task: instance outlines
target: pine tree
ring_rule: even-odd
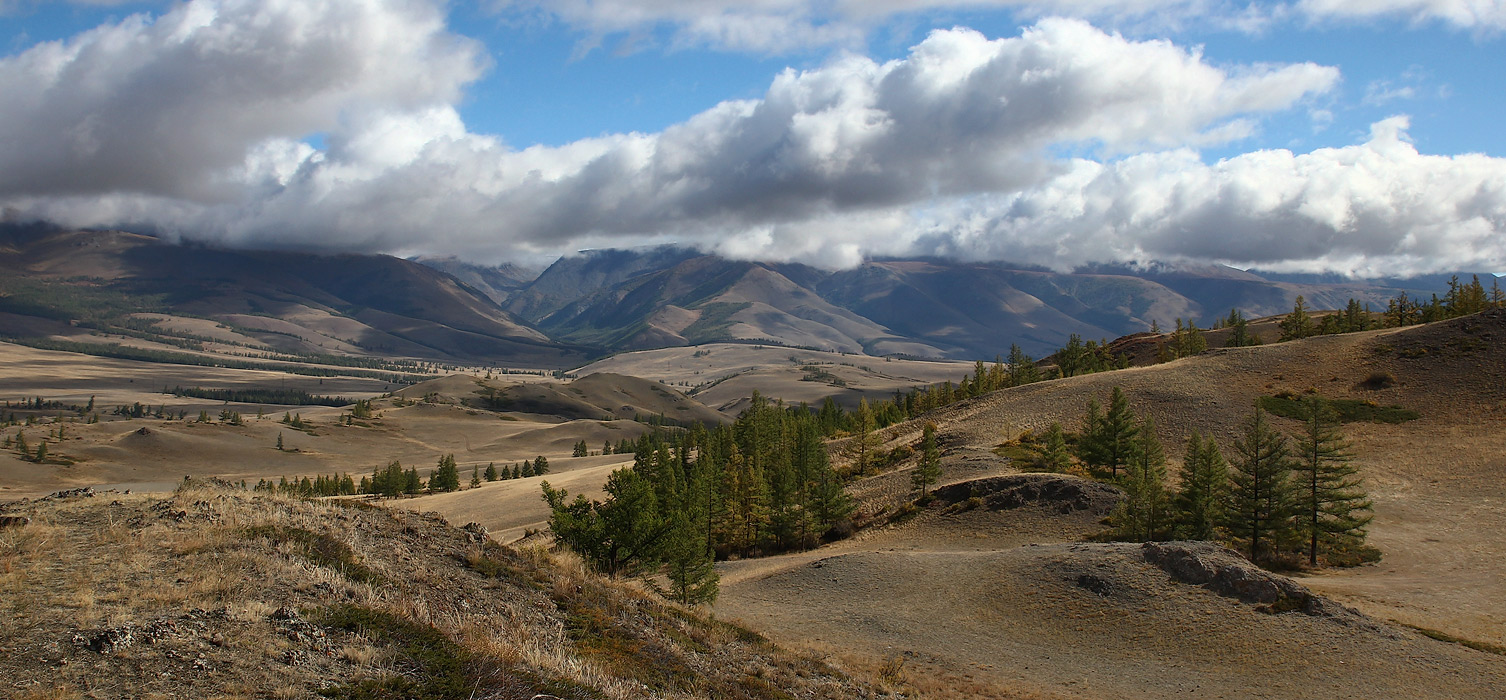
[[[524,476],[522,473],[519,465],[513,465],[511,472],[511,479],[518,479]]]
[[[1230,315],[1224,322],[1225,326],[1231,330],[1230,335],[1224,347],[1246,347],[1260,344],[1259,337],[1249,332],[1248,327],[1248,322],[1237,309],[1231,309]]]
[[[1154,432],[1154,423],[1147,417],[1140,425],[1132,442],[1124,479],[1120,483],[1126,495],[1111,519],[1121,536],[1145,542],[1160,539],[1169,524],[1167,514],[1169,498],[1165,486],[1166,473],[1164,451]]]
[[[583,439],[573,445],[572,457],[582,457],[587,456],[588,450],[586,441]]]
[[[937,482],[941,474],[940,461],[940,455],[936,439],[936,427],[934,423],[928,423],[924,426],[921,449],[921,457],[919,463],[912,473],[912,490],[919,491],[921,500],[927,500],[929,493],[929,487]]]
[[[521,463],[521,477],[525,478],[534,476],[533,462],[526,460]]]
[[[544,456],[540,455],[533,462],[533,474],[539,476],[546,475],[549,471],[549,465],[548,461]]]
[[[1180,484],[1174,504],[1178,537],[1193,540],[1211,540],[1216,538],[1216,529],[1222,518],[1222,509],[1228,486],[1228,466],[1213,439],[1204,440],[1195,430],[1189,438],[1179,477]]]
[[[1317,398],[1309,396],[1301,402],[1303,429],[1298,441],[1298,457],[1295,467],[1298,487],[1299,527],[1308,540],[1308,559],[1310,565],[1316,566],[1319,546],[1341,538],[1351,541],[1363,541],[1372,508],[1352,463],[1348,445],[1339,432],[1337,415]]]
[[[1232,536],[1247,543],[1250,560],[1258,563],[1290,539],[1293,533],[1293,485],[1290,480],[1291,460],[1287,438],[1269,425],[1264,412],[1257,404],[1243,438],[1235,442],[1236,456],[1230,476],[1230,485],[1223,523]]]
[[[284,436],[280,431],[277,437],[276,448],[279,451],[285,451]]]
[[[859,408],[853,418],[854,436],[848,441],[847,452],[852,461],[852,474],[865,474],[874,460],[878,442],[875,432],[875,422],[869,402],[865,398],[860,400]]]
[[[1315,334],[1316,330],[1306,307],[1305,299],[1302,295],[1298,295],[1295,300],[1293,311],[1288,314],[1278,325],[1281,331],[1280,341],[1285,341],[1310,337]]]
[[[1042,452],[1041,461],[1043,466],[1047,471],[1059,473],[1067,471],[1071,465],[1071,456],[1067,445],[1063,428],[1059,422],[1053,422],[1049,427],[1045,435],[1045,442]]]
[[[30,456],[31,452],[29,445],[24,432],[18,431],[15,443],[15,447],[18,453],[24,457],[26,456]]]
[[[48,453],[47,441],[44,439],[40,441],[36,452],[33,461],[40,463],[46,460]]]
[[[1040,381],[1041,377],[1034,360],[1016,344],[1012,344],[1010,350],[1008,358],[1008,378],[1010,386],[1019,386]]]
[[[484,473],[484,477],[487,482],[494,482],[498,480],[499,476],[494,462],[490,462]]]
[[[438,464],[429,481],[429,488],[434,491],[447,492],[459,490],[460,486],[458,468],[453,454],[446,454],[438,460]]]
[[[410,495],[416,495],[424,489],[424,484],[418,473],[416,468],[409,468],[405,475],[403,493]]]
[[[1121,388],[1114,386],[1108,410],[1099,417],[1097,400],[1090,400],[1082,437],[1079,443],[1079,456],[1095,477],[1118,480],[1120,470],[1127,462],[1134,438],[1138,432],[1136,419]]]
[[[470,488],[475,488],[479,486],[481,482],[479,467],[479,463],[478,465],[473,465],[473,472],[470,483]]]

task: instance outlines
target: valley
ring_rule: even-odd
[[[475,288],[442,279],[481,316],[449,316],[438,338],[468,337],[481,345],[380,346],[381,338],[421,338],[436,328],[346,306],[314,293],[272,315],[225,312],[253,295],[231,289],[212,304],[120,295],[128,275],[102,282],[112,267],[88,256],[28,268],[0,319],[16,342],[0,342],[0,417],[10,449],[0,450],[0,509],[33,522],[0,538],[1,584],[35,596],[43,529],[78,542],[98,535],[69,530],[69,522],[92,522],[105,498],[131,511],[203,502],[231,522],[262,523],[259,498],[341,532],[329,517],[348,509],[462,538],[525,560],[548,585],[606,586],[611,600],[657,599],[643,580],[600,581],[566,551],[551,553],[550,513],[541,485],[600,500],[613,473],[634,466],[629,444],[649,436],[727,425],[752,406],[754,393],[783,407],[832,405],[852,414],[911,392],[957,391],[932,409],[886,418],[873,435],[873,466],[855,466],[852,433],[838,429],[823,445],[852,502],[851,533],[805,550],[733,553],[715,563],[721,590],[713,606],[678,609],[766,637],[841,693],[974,698],[1332,697],[1419,698],[1490,697],[1506,684],[1506,550],[1493,534],[1506,531],[1506,309],[1438,322],[1278,342],[1285,314],[1251,319],[1247,331],[1264,345],[1222,348],[1231,330],[1207,330],[1208,349],[1165,362],[1173,334],[1138,332],[1108,344],[1130,367],[987,390],[970,387],[971,351],[894,320],[878,325],[780,282],[785,297],[754,294],[754,280],[806,279],[803,272],[660,251],[632,257],[588,256],[530,280],[474,275]],[[1198,544],[1146,545],[1105,541],[1106,523],[1124,494],[1081,473],[1041,474],[1027,447],[1054,422],[1078,431],[1090,398],[1105,404],[1118,387],[1136,415],[1150,418],[1173,466],[1194,429],[1231,454],[1256,401],[1312,395],[1406,417],[1392,423],[1356,419],[1342,425],[1375,510],[1366,541],[1382,553],[1379,562],[1267,574],[1229,550]],[[346,495],[303,501],[276,489],[285,479],[371,477],[394,461],[428,479],[452,455],[460,488],[385,499]],[[614,678],[642,676],[573,639],[546,659],[539,650],[506,653],[592,689],[558,697],[636,697]],[[337,570],[310,578],[278,568],[308,609],[325,609],[330,592],[389,610],[395,597]],[[137,603],[112,592],[84,611],[35,599],[54,626],[87,631],[144,615]],[[220,581],[150,607],[153,613],[265,596]],[[934,424],[940,459],[935,501],[916,503],[913,488],[927,424]],[[353,561],[373,562],[388,577],[407,577],[383,538]],[[888,261],[881,268],[916,285],[939,283],[925,265]],[[628,336],[596,323],[640,302],[646,313]],[[381,663],[326,669],[350,677],[394,672],[391,651]],[[232,605],[231,619],[261,630],[267,615]],[[100,494],[75,504],[46,494],[82,487]],[[1237,590],[1208,585],[1199,570],[1248,582]],[[449,586],[476,574],[427,563]],[[267,674],[263,661],[238,656],[220,662]],[[80,307],[55,293],[68,286],[88,290]],[[117,527],[104,533],[109,547],[137,540]],[[467,644],[480,642],[442,619],[433,623]],[[225,530],[216,547],[252,546]],[[86,649],[59,652],[63,663],[90,658]],[[1300,424],[1273,414],[1275,427],[1292,434]],[[1061,357],[1051,356],[1034,369],[1051,375]],[[480,478],[489,466],[509,472],[496,482]],[[10,637],[7,646],[41,644],[33,637]],[[124,238],[128,251],[156,244]],[[548,474],[530,471],[542,456]]]

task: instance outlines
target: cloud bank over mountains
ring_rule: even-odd
[[[468,129],[455,107],[489,66],[485,47],[450,30],[442,6],[423,0],[194,0],[154,18],[138,16],[0,58],[0,206],[7,221],[46,220],[70,226],[123,227],[234,245],[342,251],[455,254],[493,261],[579,249],[675,242],[738,257],[851,266],[866,256],[929,254],[1035,263],[1063,269],[1094,262],[1161,261],[1220,262],[1287,270],[1403,274],[1445,269],[1506,269],[1506,160],[1479,155],[1425,156],[1408,143],[1404,116],[1377,123],[1364,143],[1304,153],[1268,149],[1205,164],[1198,148],[1231,144],[1255,132],[1266,115],[1312,107],[1343,80],[1337,68],[1309,63],[1223,66],[1169,41],[1130,40],[1077,19],[1044,17],[1015,37],[992,39],[966,28],[934,32],[898,60],[880,62],[848,52],[813,70],[781,72],[759,99],[726,101],[658,133],[626,133],[521,149]],[[1377,10],[1476,28],[1501,22],[1499,2],[1313,0],[1276,8],[1318,17]],[[673,13],[693,4],[619,1],[560,3],[558,13],[597,13],[606,32],[633,22],[696,22]],[[1029,7],[1150,12],[1161,6],[1224,7],[1218,1],[1084,0]],[[769,0],[704,7],[775,13],[809,3]],[[902,3],[820,3],[834,13],[883,12]]]

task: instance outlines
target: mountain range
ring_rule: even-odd
[[[1067,273],[1000,262],[962,262],[939,259],[881,259],[836,272],[804,265],[732,260],[677,247],[587,251],[563,257],[540,273],[516,266],[482,266],[451,258],[400,259],[392,256],[237,250],[168,243],[149,236],[113,231],[76,231],[12,226],[0,229],[0,335],[7,337],[73,337],[111,318],[141,316],[166,328],[164,316],[209,320],[235,332],[239,343],[287,353],[413,358],[475,364],[568,368],[614,352],[727,341],[749,342],[874,355],[989,360],[1015,344],[1035,355],[1050,353],[1074,333],[1088,339],[1113,338],[1188,318],[1205,326],[1236,308],[1251,318],[1285,312],[1301,294],[1312,308],[1340,308],[1352,297],[1379,310],[1401,290],[1413,296],[1436,293],[1447,279],[1373,280],[1270,275],[1219,266],[1100,267]]]

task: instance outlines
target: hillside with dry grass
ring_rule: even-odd
[[[787,643],[905,678],[909,686],[938,697],[1156,698],[1178,693],[1202,697],[1502,697],[1506,673],[1506,552],[1497,535],[1506,530],[1506,339],[1506,309],[1445,322],[1208,353],[1164,364],[1026,385],[967,400],[882,431],[885,450],[917,445],[924,422],[938,423],[943,452],[939,499],[920,509],[910,505],[912,457],[891,472],[857,481],[849,489],[863,504],[858,517],[871,526],[853,539],[803,554],[725,563],[717,611]],[[1092,493],[1094,483],[1069,474],[1033,476],[1015,441],[1056,421],[1076,430],[1090,397],[1104,403],[1113,387],[1122,387],[1136,413],[1152,417],[1175,464],[1191,429],[1216,437],[1227,455],[1259,397],[1309,395],[1417,414],[1400,423],[1353,421],[1343,426],[1376,508],[1368,541],[1384,554],[1378,564],[1291,572],[1292,578],[1262,573],[1225,549],[1196,555],[1200,567],[1229,573],[1191,576],[1138,545],[1095,544],[1115,496]],[[1296,592],[1296,600],[1247,598],[1215,584],[1218,576]],[[1292,432],[1297,424],[1278,415],[1272,422]]]
[[[0,673],[7,698],[528,698],[539,692],[574,700],[643,698],[875,698],[885,693],[812,658],[783,651],[755,634],[584,572],[577,561],[538,549],[515,550],[495,544],[480,527],[456,528],[435,517],[349,504],[302,501],[192,481],[165,497],[80,492],[3,506],[0,545],[0,599],[8,623],[0,628]]]

